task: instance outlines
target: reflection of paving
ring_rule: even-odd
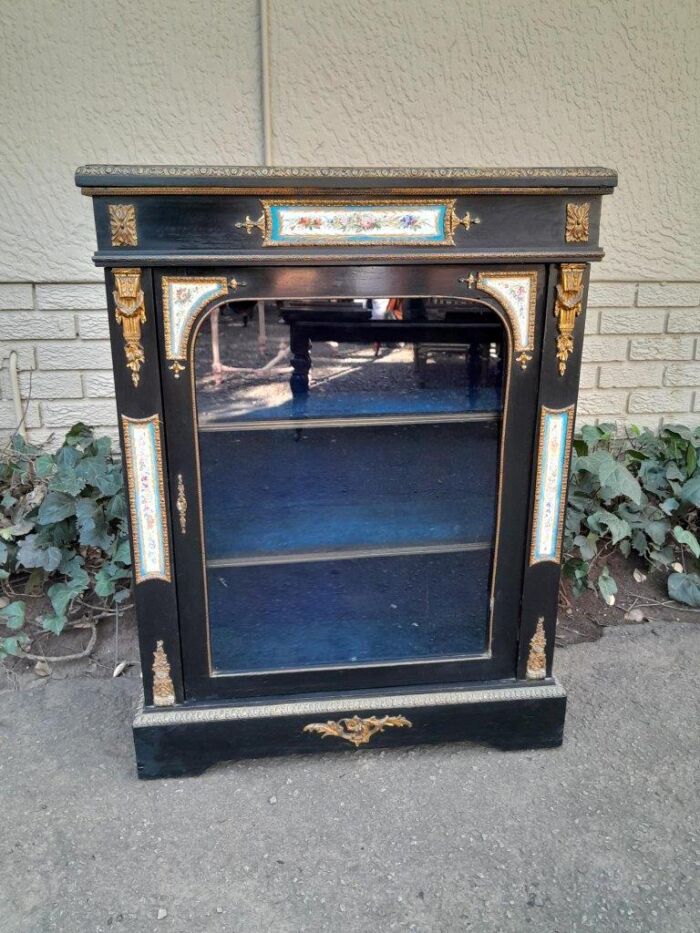
[[[220,420],[266,409],[283,409],[290,401],[289,328],[275,319],[274,313],[267,312],[267,350],[259,349],[256,321],[252,318],[247,327],[223,313],[220,320],[220,352],[222,364],[233,369],[224,373],[219,383],[211,378],[211,340],[208,323],[201,328],[195,355],[200,422]],[[342,397],[375,396],[399,397],[415,391],[421,384],[417,378],[412,345],[399,344],[380,347],[377,356],[373,345],[316,341],[311,350],[312,364],[310,383],[315,398],[331,400]],[[439,362],[431,358],[427,376],[423,374],[427,389],[444,385],[452,390],[466,387],[468,383],[464,354],[439,355]]]

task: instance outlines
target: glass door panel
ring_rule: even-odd
[[[387,310],[378,302],[310,302],[267,306],[264,331],[253,309],[237,303],[213,314],[200,329],[195,348],[200,470],[212,668],[218,673],[238,673],[481,655],[488,648],[490,579],[493,556],[498,483],[504,337],[497,315],[465,300],[402,299]]]

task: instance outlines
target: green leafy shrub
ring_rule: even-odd
[[[0,581],[7,592],[16,597],[9,584],[10,577],[24,576],[24,594],[42,592],[44,585],[51,582],[46,592],[53,610],[35,620],[44,630],[59,634],[66,625],[74,607],[96,597],[104,607],[123,601],[129,594],[131,560],[127,535],[126,505],[121,464],[113,458],[110,438],[95,438],[93,431],[79,422],[68,432],[61,447],[54,454],[29,444],[16,434],[0,462]],[[26,599],[15,598],[0,611],[0,620],[13,634],[0,640],[0,657],[10,654],[20,655],[30,641],[26,631]]]
[[[647,561],[650,566],[666,573],[669,597],[700,609],[700,545],[697,539],[700,501],[700,471],[698,464],[700,445],[700,430],[679,426],[667,426],[657,433],[632,427],[626,439],[615,438],[615,425],[586,426],[575,440],[571,468],[571,481],[565,527],[563,572],[571,580],[575,595],[591,585],[597,572],[597,586],[607,602],[613,604],[617,585],[601,558],[616,547],[625,557],[635,554]]]

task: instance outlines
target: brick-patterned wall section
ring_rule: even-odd
[[[11,350],[17,350],[20,375],[20,385],[30,440],[40,444],[52,438],[60,439],[67,428],[81,420],[116,438],[116,415],[104,284],[64,284],[0,283],[0,438],[6,439],[16,426],[8,363]]]
[[[578,424],[611,421],[657,428],[662,423],[700,424],[700,283],[622,282],[593,282],[590,286],[578,416]],[[54,284],[0,283],[0,437],[6,438],[16,428],[8,368],[9,353],[17,350],[22,393],[31,440],[39,443],[58,436],[78,419],[116,436],[116,420],[104,285],[98,284],[60,283]]]
[[[578,423],[613,422],[657,428],[664,423],[700,424],[700,283],[620,282],[592,282],[589,292],[578,417]]]

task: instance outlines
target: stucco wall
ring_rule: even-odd
[[[463,0],[294,0],[271,0],[272,149],[277,164],[607,164],[619,169],[620,189],[604,202],[603,239],[608,257],[593,273],[608,311],[592,313],[581,412],[638,421],[698,420],[700,369],[696,339],[700,299],[699,70],[700,26],[696,0],[573,2]],[[0,341],[0,360],[17,347],[24,370],[34,369],[30,422],[38,436],[60,425],[60,407],[36,392],[63,392],[65,419],[80,413],[109,424],[112,408],[101,294],[88,284],[101,278],[88,259],[94,246],[90,203],[73,188],[72,171],[81,162],[258,162],[263,158],[258,0],[122,0],[117,5],[103,0],[0,0],[3,27],[0,61]],[[641,365],[631,335],[661,335],[654,366]],[[0,426],[12,426],[7,373],[0,376]],[[644,389],[651,411],[641,410],[638,390]],[[624,380],[605,365],[624,363]]]

